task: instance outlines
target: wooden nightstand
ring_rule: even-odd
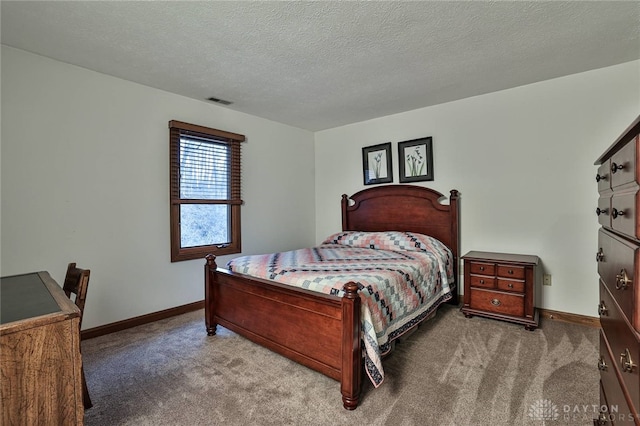
[[[539,267],[540,260],[538,256],[472,251],[461,257],[464,261],[464,302],[461,310],[467,318],[475,315],[523,324],[527,330],[535,330],[539,323],[539,314],[534,305],[535,301],[536,282],[540,278]]]

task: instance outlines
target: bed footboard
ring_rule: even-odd
[[[206,256],[205,273],[205,317],[207,333],[214,336],[218,324],[277,353],[339,381],[344,409],[353,410],[358,406],[361,391],[362,369],[360,302],[357,283],[349,283],[344,286],[345,294],[342,298],[313,292],[236,273],[217,267],[214,254]]]

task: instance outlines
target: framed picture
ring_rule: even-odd
[[[433,162],[433,155],[432,136],[419,139],[411,140],[399,143],[398,146],[399,179],[401,183],[423,181],[430,181],[434,180]]]
[[[385,183],[389,183],[393,181],[392,170],[391,147],[391,142],[380,144],[362,148],[364,183],[365,185]]]

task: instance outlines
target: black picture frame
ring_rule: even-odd
[[[392,163],[391,142],[387,142],[362,148],[363,168],[364,185],[387,183],[393,182]]]
[[[422,138],[397,143],[398,146],[399,179],[401,183],[424,181],[434,181],[433,156],[433,144],[432,137]]]

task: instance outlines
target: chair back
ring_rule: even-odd
[[[80,322],[80,326],[81,326],[84,309],[85,304],[90,273],[90,269],[81,269],[76,267],[76,263],[69,263],[65,277],[63,288],[63,290],[67,296],[72,300],[81,311]],[[71,296],[73,293],[75,300]]]
[[[86,269],[77,268],[75,263],[69,263],[68,266],[63,286],[63,290],[67,296],[74,302],[81,312],[78,331],[80,331],[82,322],[90,273],[90,270]],[[82,365],[81,371],[81,375],[83,398],[83,404],[85,409],[90,409],[93,405],[88,390],[84,370],[84,365]],[[73,293],[74,298],[71,297]]]

